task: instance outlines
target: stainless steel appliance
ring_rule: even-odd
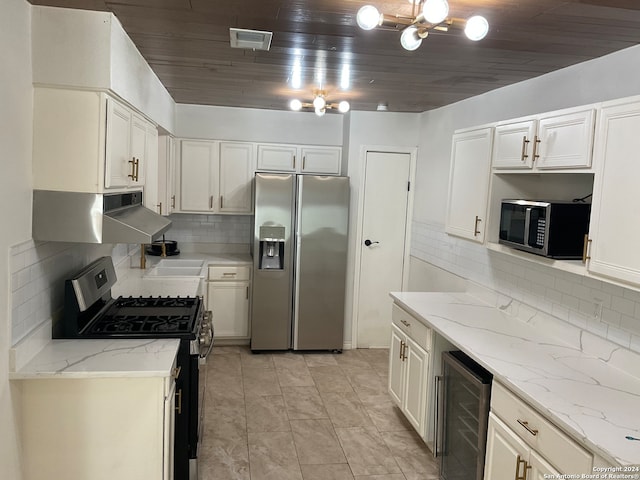
[[[251,347],[252,351],[269,350],[341,350],[343,346],[344,305],[348,224],[349,181],[346,177],[258,173],[255,177],[255,217],[253,253],[254,263],[251,310]]]
[[[591,204],[581,202],[559,201],[502,200],[501,207],[499,239],[499,243],[521,250],[548,257],[560,259],[582,259],[585,240],[585,236],[588,232]]]
[[[436,441],[434,452],[440,459],[440,479],[445,480],[483,480],[486,443],[491,387],[492,374],[460,351],[442,352],[442,371],[441,384],[438,384],[438,420],[436,424]]]
[[[174,463],[174,480],[186,480],[197,477],[197,464],[198,442],[202,425],[204,402],[204,365],[199,361],[210,353],[213,345],[213,326],[210,312],[205,312],[202,299],[198,297],[167,297],[111,298],[111,289],[117,280],[111,257],[100,257],[65,282],[65,297],[63,317],[53,327],[53,338],[68,338],[85,339],[110,337],[119,338],[179,338],[180,342],[177,358],[178,375],[176,379],[176,397]]]
[[[33,237],[39,240],[90,243],[125,243],[148,244],[171,227],[171,221],[142,205],[143,198],[142,191],[107,194],[38,190],[33,191]]]

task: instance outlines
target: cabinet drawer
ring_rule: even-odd
[[[529,445],[537,451],[558,469],[562,473],[592,473],[593,456],[581,447],[575,441],[555,427],[547,420],[500,384],[494,381],[492,387],[491,410],[523,439]]]
[[[394,304],[393,306],[392,317],[393,323],[402,331],[410,337],[419,345],[427,351],[431,351],[431,329],[426,326],[401,308]]]
[[[250,280],[250,266],[246,265],[240,266],[228,265],[230,266],[209,266],[208,277],[209,281],[233,281]]]

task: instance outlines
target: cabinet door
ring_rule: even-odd
[[[489,479],[504,479],[523,478],[523,470],[525,466],[524,462],[529,460],[529,447],[506,425],[490,411],[488,424],[487,441],[485,463],[485,471],[484,478]]]
[[[258,145],[257,169],[267,171],[281,171],[290,172],[296,170],[297,163],[297,149],[295,146],[285,145]]]
[[[147,132],[148,122],[133,114],[131,128],[131,142],[130,155],[134,162],[134,167],[133,178],[130,178],[129,186],[143,186],[145,182],[145,177],[147,158]],[[157,153],[157,145],[156,150]]]
[[[212,311],[215,337],[243,337],[245,338],[249,336],[249,282],[209,282],[208,289],[208,309]]]
[[[341,147],[301,147],[302,162],[300,171],[303,173],[330,174],[336,175],[340,174],[341,164]]]
[[[495,128],[494,141],[494,148],[492,166],[497,169],[524,169],[531,168],[533,164],[533,150],[536,131],[536,121],[534,120],[533,120],[500,125]]]
[[[217,165],[218,161],[216,142],[183,140],[181,144],[180,173],[180,197],[179,207],[182,212],[213,212],[218,195],[216,182],[213,173],[218,171]]]
[[[427,352],[418,345],[409,337],[407,337],[404,355],[406,373],[405,376],[405,388],[404,409],[406,417],[414,427],[420,436],[424,438],[425,430],[426,399],[428,363],[429,359]]]
[[[595,112],[594,108],[570,114],[542,116],[539,121],[538,136],[539,142],[536,149],[535,167],[541,169],[589,168],[591,164],[594,130]]]
[[[640,210],[634,201],[640,176],[640,164],[637,160],[637,154],[640,150],[640,102],[607,106],[601,109],[595,140],[594,159],[596,167],[589,234],[592,241],[588,266],[589,271],[636,284],[640,284],[640,257],[637,244],[640,237]]]
[[[482,243],[484,239],[486,226],[486,217],[490,176],[490,162],[492,146],[492,128],[487,128],[454,134],[453,139],[448,205],[446,221],[446,232],[450,234],[473,240]]]
[[[531,468],[527,476],[527,480],[544,480],[552,478],[560,478],[561,472],[557,470],[541,456],[536,451],[532,450],[529,457],[529,464]],[[578,474],[579,471],[569,471],[563,473],[570,474]],[[590,472],[580,472],[581,473],[592,473]]]
[[[398,406],[402,408],[404,395],[404,364],[402,354],[406,337],[393,323],[391,326],[391,341],[389,353],[390,357],[389,362],[389,393]]]
[[[220,213],[252,213],[252,183],[255,167],[255,153],[254,144],[222,142],[220,146],[220,171],[219,180],[220,192],[219,209]]]
[[[105,188],[116,188],[128,186],[130,179],[134,173],[134,161],[130,154],[132,114],[130,110],[109,97],[107,103],[106,148],[105,179]]]
[[[164,403],[164,415],[163,422],[164,426],[163,437],[163,480],[173,480],[174,476],[174,456],[175,434],[175,406],[176,384],[174,379],[172,379],[170,388]]]

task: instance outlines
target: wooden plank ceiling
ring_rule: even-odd
[[[469,41],[460,31],[429,35],[420,48],[412,52],[403,50],[399,42],[400,32],[380,30],[364,31],[356,26],[356,11],[369,2],[385,13],[410,13],[411,4],[406,0],[131,0],[30,0],[33,4],[109,11],[114,13],[149,64],[178,103],[275,109],[287,109],[291,97],[310,102],[314,90],[321,88],[327,91],[327,101],[349,100],[354,110],[375,110],[379,103],[387,104],[390,111],[419,113],[634,45],[640,42],[640,0],[449,0],[451,16],[465,18],[477,13],[485,16],[490,24],[489,36],[478,42]],[[229,27],[273,31],[273,39],[270,51],[231,49],[229,39]],[[295,64],[300,66],[302,88],[294,89],[291,83]],[[348,78],[348,85],[341,86],[341,78]]]

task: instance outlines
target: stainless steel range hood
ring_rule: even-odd
[[[142,191],[111,194],[102,194],[40,190],[34,190],[33,199],[33,238],[37,240],[88,243],[149,243],[170,228],[172,222],[142,205]]]

